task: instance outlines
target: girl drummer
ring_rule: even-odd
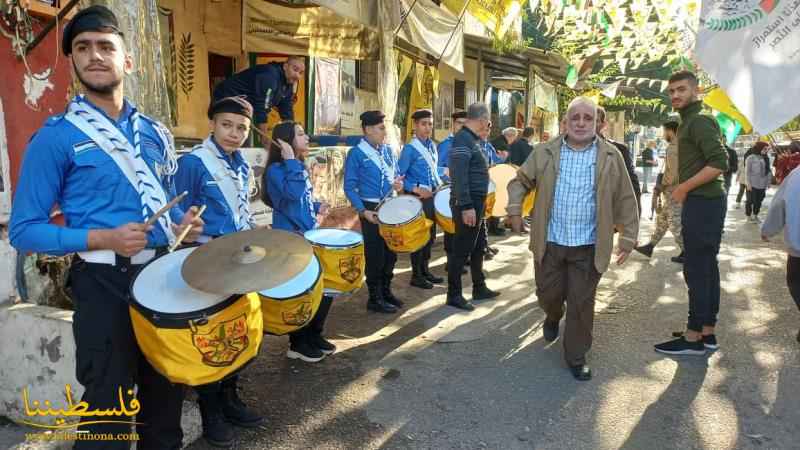
[[[309,152],[309,139],[300,123],[288,121],[277,125],[273,130],[267,166],[262,183],[265,203],[273,208],[273,228],[286,230],[302,234],[318,226],[317,215],[325,215],[328,209],[327,205],[313,201],[309,172],[305,169],[304,162]],[[324,324],[332,303],[332,296],[325,294],[322,299],[318,310],[311,322],[305,327],[290,333],[290,347],[286,356],[291,359],[300,359],[307,362],[317,362],[335,351],[336,347],[322,336]]]

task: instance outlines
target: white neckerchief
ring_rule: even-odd
[[[430,173],[435,185],[430,187],[433,188],[440,186],[442,182],[438,174],[438,159],[437,150],[435,144],[431,143],[433,148],[429,149],[423,144],[419,138],[415,136],[411,141],[410,144],[425,160],[429,168]]]
[[[250,167],[244,160],[237,170],[233,169],[216,144],[208,137],[201,144],[193,148],[192,154],[200,158],[207,171],[217,183],[232,213],[237,232],[254,228],[254,222],[249,205],[249,187],[247,180]]]
[[[151,215],[167,204],[167,196],[162,184],[144,160],[141,150],[141,132],[142,128],[140,115],[135,109],[130,118],[133,129],[133,144],[129,142],[126,136],[103,114],[86,104],[83,96],[78,96],[70,102],[65,118],[85,134],[110,156],[137,192],[141,201],[143,221],[147,220]],[[166,150],[166,165],[156,167],[159,176],[172,176],[176,167],[175,160],[174,145],[169,138],[169,132],[154,126]],[[172,246],[176,238],[172,230],[172,220],[168,212],[159,218],[158,223]]]
[[[387,174],[390,185],[393,183],[395,176],[395,168],[386,162],[383,153],[382,147],[377,149],[368,143],[366,139],[362,138],[358,145],[358,147],[383,174]],[[380,189],[381,197],[384,197],[383,188],[383,180],[381,180]]]

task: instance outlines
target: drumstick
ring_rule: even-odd
[[[188,195],[188,191],[184,191],[169,202],[146,221],[144,225],[150,226],[154,224],[160,217],[174,206],[179,202],[187,195]]]
[[[180,244],[186,236],[193,226],[189,223],[179,235],[174,243],[170,246],[169,251],[170,253],[174,251]],[[195,215],[195,217],[199,217],[203,214],[206,209],[206,205],[202,205],[199,210]]]
[[[269,139],[272,144],[276,145],[279,149],[282,148],[277,142],[267,135],[262,132],[259,128],[255,127],[251,128],[255,131],[263,138]]]

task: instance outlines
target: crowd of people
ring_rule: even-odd
[[[273,228],[302,234],[317,227],[329,208],[315,200],[305,163],[310,141],[302,125],[293,120],[289,88],[305,71],[303,59],[295,58],[242,72],[219,86],[208,110],[210,133],[193,151],[178,160],[169,130],[136,109],[123,95],[123,79],[133,67],[116,18],[106,7],[92,6],[77,13],[63,31],[63,48],[85,93],[72,99],[65,113],[51,117],[31,140],[22,165],[10,223],[11,244],[19,250],[61,255],[76,253],[68,276],[75,307],[76,376],[85,389],[84,398],[93,408],[113,408],[138,385],[140,448],[179,449],[183,438],[180,421],[184,389],[156,371],[141,352],[132,328],[127,293],[138,267],[163,254],[184,235],[183,242],[206,242],[255,227],[248,200],[249,167],[240,151],[253,128],[266,133],[266,115],[274,106],[284,120],[271,131],[267,169],[264,175],[264,199],[273,209]],[[500,223],[484,219],[492,165],[507,162],[519,167],[508,187],[507,225],[518,233],[524,231],[523,201],[533,190],[537,194],[528,232],[535,271],[535,293],[545,314],[543,333],[546,342],[559,339],[562,318],[564,358],[572,377],[585,382],[593,377],[586,357],[592,345],[596,290],[612,260],[622,265],[634,249],[650,257],[668,228],[676,237],[688,293],[688,320],[684,331],[653,348],[664,354],[703,355],[720,347],[716,334],[721,292],[718,258],[734,165],[715,119],[703,113],[697,76],[684,70],[669,78],[668,93],[681,120],[663,124],[669,146],[654,196],[660,199],[656,231],[645,246],[638,246],[641,209],[639,184],[628,148],[605,137],[605,112],[591,99],[579,96],[568,105],[563,122],[563,134],[533,146],[535,130],[508,128],[490,142],[490,110],[481,102],[453,114],[452,134],[437,147],[432,139],[433,113],[425,109],[413,112],[414,135],[398,155],[386,144],[385,116],[380,110],[361,113],[362,140],[347,152],[343,190],[360,219],[366,263],[367,311],[387,314],[398,313],[406,304],[391,290],[397,256],[379,230],[379,207],[397,192],[418,198],[428,219],[434,219],[433,193],[448,183],[454,232],[445,234],[446,278],[432,273],[429,264],[437,228],[431,227],[426,245],[410,254],[412,287],[426,290],[447,281],[446,305],[471,312],[476,301],[489,301],[503,294],[488,288],[482,262],[493,253],[486,235],[502,233]],[[788,249],[787,278],[791,294],[800,309],[800,174],[796,169],[800,147],[795,144],[777,156],[776,176],[781,183],[760,230],[765,240],[784,229]],[[205,440],[219,448],[233,444],[233,426],[257,427],[264,419],[240,398],[236,375],[197,387]],[[742,159],[738,181],[747,197],[746,215],[758,223],[762,201],[772,180],[767,144],[758,143]],[[333,300],[326,294],[309,325],[290,334],[287,357],[316,363],[337,350],[324,336],[324,326]],[[124,433],[131,424],[90,422],[80,426],[94,433]],[[75,448],[128,448],[126,441],[77,441]],[[151,225],[145,223],[179,191],[190,193]],[[49,215],[57,203],[65,216],[65,226],[52,225]],[[462,278],[468,266],[472,281],[470,297],[463,294]],[[655,168],[657,155],[650,145],[645,168]],[[645,171],[640,192],[647,192],[652,173]]]

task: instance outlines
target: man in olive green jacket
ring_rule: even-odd
[[[622,264],[636,244],[639,226],[638,208],[634,191],[624,160],[616,148],[596,135],[597,105],[591,100],[580,96],[569,105],[566,120],[566,134],[536,147],[508,186],[509,202],[507,210],[515,230],[519,230],[522,199],[533,189],[537,192],[532,218],[530,247],[533,252],[538,301],[547,315],[543,328],[545,340],[554,341],[558,336],[559,321],[564,314],[564,300],[567,304],[564,342],[565,359],[575,379],[588,380],[592,376],[585,357],[591,346],[596,289],[602,273],[607,270],[612,254],[615,228],[620,231],[617,250],[617,263]]]

